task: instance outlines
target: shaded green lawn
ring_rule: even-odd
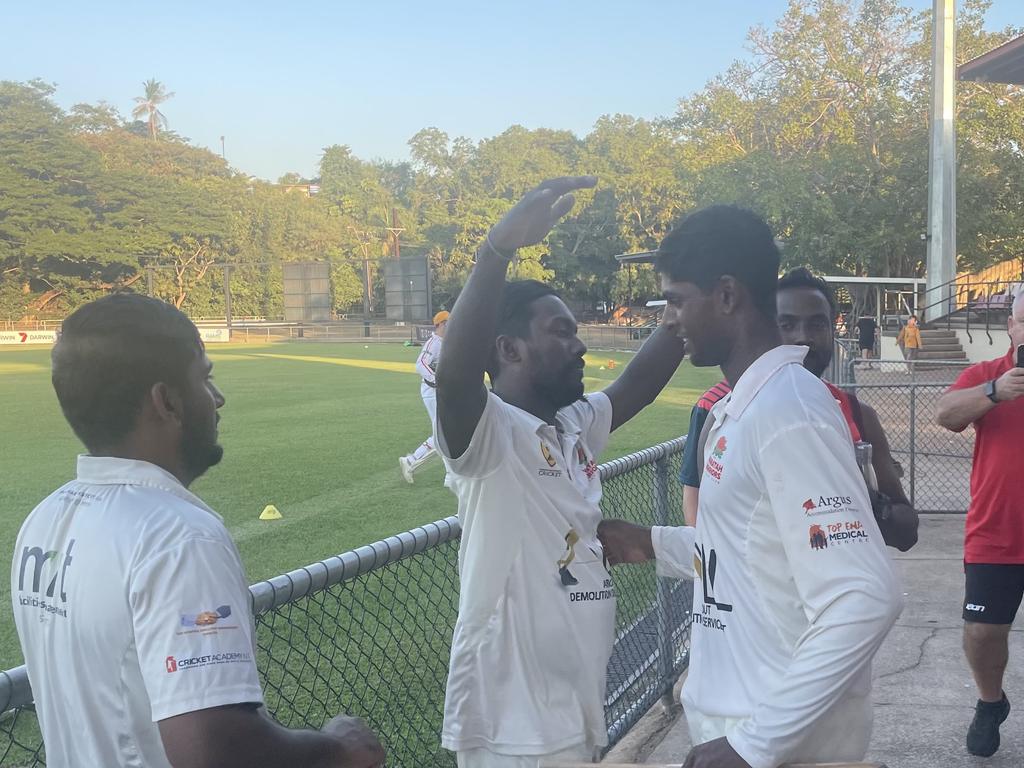
[[[251,581],[266,578],[455,512],[455,498],[441,486],[443,473],[439,462],[419,473],[414,487],[401,480],[397,457],[412,450],[428,433],[428,421],[419,396],[418,378],[412,367],[418,350],[400,346],[293,342],[269,345],[237,344],[211,347],[216,380],[227,398],[220,425],[225,460],[192,488],[222,515],[237,540]],[[81,448],[64,421],[49,383],[49,349],[0,351],[0,433],[3,441],[2,476],[4,508],[0,518],[0,552],[11,554],[20,522],[43,497],[73,476],[75,456]],[[718,369],[695,369],[685,362],[657,403],[613,435],[605,460],[684,433],[691,404],[717,379]],[[587,390],[598,390],[614,378],[631,357],[622,353],[588,354]],[[5,668],[22,663],[9,608],[0,624],[0,664]],[[266,522],[257,519],[265,505],[273,503],[283,513],[283,520]],[[0,600],[9,605],[9,584],[0,578]],[[607,361],[616,360],[617,370],[607,370]]]

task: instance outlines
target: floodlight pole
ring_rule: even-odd
[[[949,301],[956,272],[956,188],[955,79],[955,0],[933,0],[933,19],[932,94],[929,161],[928,244],[926,277],[925,322],[943,317],[952,310]]]

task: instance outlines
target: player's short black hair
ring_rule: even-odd
[[[530,334],[530,324],[532,317],[532,303],[538,299],[549,295],[559,297],[558,292],[549,285],[536,280],[509,281],[504,286],[499,303],[498,320],[496,331],[496,338],[503,335],[519,338],[528,338]],[[488,367],[488,373],[492,378],[498,373],[498,362],[496,348]]]
[[[52,352],[52,383],[63,412],[75,433],[91,453],[112,448],[132,431],[145,396],[154,384],[163,382],[176,386],[183,384],[189,366],[204,350],[196,326],[178,308],[159,300],[129,292],[107,296],[82,306],[63,322],[59,338]]]
[[[722,276],[731,275],[748,290],[757,309],[767,318],[775,317],[775,295],[780,263],[780,254],[769,227],[761,217],[751,211],[735,205],[713,205],[690,214],[680,221],[658,246],[655,269],[675,281],[692,283],[708,294]]]
[[[796,288],[806,288],[818,291],[824,295],[830,307],[830,319],[835,319],[838,313],[838,303],[834,292],[829,284],[822,278],[815,275],[806,267],[799,267],[791,270],[778,280],[777,291]]]

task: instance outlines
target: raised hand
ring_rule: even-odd
[[[510,253],[516,249],[536,244],[543,240],[558,221],[570,211],[576,200],[571,193],[575,190],[595,187],[597,180],[594,176],[574,177],[564,177],[546,180],[526,194],[491,230],[488,236],[489,244],[500,252]]]

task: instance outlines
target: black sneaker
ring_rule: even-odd
[[[998,750],[1000,743],[999,726],[1006,720],[1010,710],[1010,704],[1004,692],[1000,702],[986,702],[978,700],[975,714],[968,731],[966,741],[967,749],[973,756],[990,757]]]

